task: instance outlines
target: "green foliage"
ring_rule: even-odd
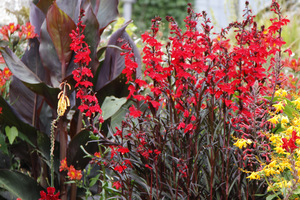
[[[185,19],[186,13],[187,4],[192,1],[188,0],[171,0],[173,1],[165,0],[137,0],[133,5],[133,12],[132,17],[134,24],[138,27],[141,32],[142,33],[147,30],[151,27],[151,19],[155,18],[156,16],[160,16],[163,20],[167,16],[173,16],[175,20],[179,23],[179,26],[183,28],[184,24],[183,20]],[[166,29],[168,28],[167,26]]]

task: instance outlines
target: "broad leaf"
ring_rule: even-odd
[[[100,104],[102,104],[106,96],[114,96],[118,98],[125,97],[127,97],[129,93],[128,90],[128,86],[126,83],[126,78],[124,74],[123,73],[100,89],[97,93],[97,97],[99,101]],[[101,77],[100,74],[99,77]]]
[[[125,64],[124,57],[120,55],[121,51],[119,49],[115,48],[108,48],[106,51],[105,58],[104,62],[102,66],[99,74],[97,78],[96,91],[98,91],[107,84],[119,76],[124,68],[125,68]],[[139,77],[141,73],[141,61],[140,54],[137,48],[132,40],[129,36],[125,31],[126,27],[130,23],[128,22],[121,28],[116,31],[111,37],[108,43],[108,45],[112,45],[116,46],[121,47],[124,42],[128,42],[133,49],[133,52],[136,60],[139,66],[136,73],[136,76]],[[123,39],[122,43],[119,39]]]
[[[105,27],[113,21],[115,20],[119,13],[118,12],[118,5],[119,1],[117,0],[101,0],[100,2],[99,9],[95,10],[96,15],[99,22],[100,27],[100,30]],[[99,3],[98,1],[97,3]]]
[[[101,107],[103,114],[103,119],[105,120],[111,117],[112,116],[126,103],[127,99],[126,97],[121,98],[117,98],[113,96],[107,96],[104,101]]]
[[[14,109],[30,124],[35,123],[37,119],[37,109],[41,104],[41,97],[39,97],[31,91],[14,75],[10,84],[10,94],[9,96],[10,102],[14,102],[13,105]],[[44,68],[41,63],[38,50],[39,46],[39,41],[35,38],[29,40],[29,45],[25,53],[22,58],[22,62],[36,75],[41,79],[45,79],[45,72]]]
[[[30,6],[30,17],[29,15],[30,22],[35,28],[35,33],[37,33],[40,37],[40,32],[41,26],[43,22],[45,19],[45,15],[42,10],[37,7],[34,3],[31,3]]]
[[[21,60],[34,74],[38,76],[40,80],[45,80],[45,81],[49,79],[50,78],[46,76],[47,74],[43,65],[42,64],[41,59],[39,53],[39,48],[40,44],[37,38],[32,38],[34,39],[29,39],[28,47],[25,52],[21,59]]]
[[[68,146],[67,153],[67,160],[71,162],[69,164],[75,165],[73,166],[83,169],[88,164],[90,159],[88,158],[83,158],[86,154],[84,153],[80,147],[82,145],[88,152],[92,154],[98,150],[98,147],[96,143],[88,143],[90,140],[89,136],[90,134],[88,130],[83,130],[80,132],[75,136],[72,139]]]
[[[49,34],[51,38],[62,66],[62,78],[65,78],[66,69],[70,61],[72,54],[72,50],[70,50],[70,45],[72,41],[69,35],[72,31],[73,30],[75,30],[76,26],[72,19],[57,6],[56,2],[55,1],[49,9],[46,17],[47,29]]]
[[[35,117],[37,113],[37,109],[41,104],[41,97],[38,98],[38,96],[24,85],[19,79],[14,76],[12,76],[12,80],[10,84],[10,89],[9,87],[10,93],[9,98],[10,102],[13,102],[12,105],[17,112],[25,119],[28,124],[30,124],[34,123],[37,118]],[[32,119],[35,118],[34,120]]]
[[[15,139],[18,135],[18,131],[16,127],[14,126],[11,127],[7,126],[6,125],[5,130],[6,134],[8,138],[10,144],[14,144],[13,143]]]
[[[24,82],[26,82],[30,84],[36,84],[41,83],[41,81],[38,76],[29,69],[8,47],[0,47],[0,51],[7,65],[13,74],[19,79]]]
[[[23,62],[7,47],[0,47],[0,50],[4,58],[7,65],[14,75],[26,85],[30,89],[38,94],[44,96],[48,104],[53,107],[56,106],[57,99],[57,95],[60,89],[51,88],[44,83],[41,82],[41,78],[45,80],[45,71],[43,66],[42,66],[38,52],[38,43],[37,39],[32,39],[34,40],[30,40],[29,46],[31,47],[27,50],[22,58]],[[33,101],[34,97],[33,93],[28,92],[28,90],[24,89],[19,82],[13,80],[11,87],[12,88],[11,95],[16,97],[21,95],[21,93],[26,94],[28,100]],[[32,102],[24,102],[27,107],[27,109],[32,108]],[[14,101],[14,99],[11,100]]]
[[[46,15],[49,8],[54,1],[55,0],[39,0],[39,2],[35,5]]]
[[[35,146],[36,145],[37,131],[34,127],[31,126],[27,123],[25,121],[0,95],[0,107],[2,107],[2,113],[0,116],[0,120],[5,124],[9,126],[14,126],[18,129],[19,133],[19,137],[21,137],[26,141],[33,146]]]
[[[38,185],[36,181],[30,177],[22,173],[8,170],[0,170],[0,185],[7,190],[12,194],[17,197],[21,198],[23,200],[30,200],[39,199],[40,197],[40,191],[44,189],[42,187]]]
[[[6,140],[6,136],[4,134],[0,134],[0,151],[3,153],[0,153],[0,154],[4,154],[8,155],[9,154],[8,151],[8,146],[5,140]]]
[[[100,41],[100,34],[98,30],[99,30],[99,24],[91,6],[91,4],[88,4],[90,5],[86,8],[85,15],[82,20],[86,27],[83,34],[85,35],[85,40],[89,46],[90,51],[91,51],[90,55],[91,61],[89,65],[93,70],[94,72],[97,66],[98,68],[99,62],[97,56],[97,48]]]
[[[62,76],[61,63],[58,56],[51,38],[47,30],[46,21],[47,20],[45,20],[41,27],[40,46],[39,51],[42,62],[44,67],[48,70],[50,78],[51,85],[54,87],[59,87],[60,82],[61,84]]]
[[[65,12],[68,16],[72,18],[75,23],[77,23],[80,11],[80,7],[81,3],[82,0],[67,0],[69,1],[63,0],[57,0],[56,2],[59,8]]]

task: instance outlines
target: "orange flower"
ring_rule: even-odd
[[[8,80],[12,74],[8,67],[5,67],[3,70],[3,74],[5,79]]]
[[[59,170],[60,172],[66,170],[70,169],[69,168],[67,165],[67,162],[66,158],[62,160],[61,159],[60,164]]]
[[[101,156],[100,152],[95,152],[94,155],[95,157],[100,158],[101,158]]]
[[[67,174],[71,180],[79,180],[83,177],[82,176],[81,170],[76,170],[73,165],[71,165],[68,171],[68,174]]]

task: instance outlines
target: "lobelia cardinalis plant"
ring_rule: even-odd
[[[12,194],[24,200],[29,199],[37,199],[41,197],[40,191],[50,187],[60,191],[60,199],[64,200],[68,198],[74,199],[78,196],[84,196],[80,191],[76,194],[76,188],[74,184],[70,187],[66,184],[65,173],[59,171],[59,160],[67,159],[67,164],[71,177],[88,164],[88,159],[83,159],[84,153],[80,148],[81,144],[87,149],[92,152],[97,150],[97,146],[86,142],[88,142],[94,126],[99,126],[99,121],[106,127],[110,123],[109,118],[126,102],[127,90],[123,76],[121,72],[124,67],[124,58],[120,56],[121,48],[117,38],[121,38],[135,46],[125,30],[128,23],[111,35],[107,45],[98,50],[101,35],[104,30],[118,15],[118,0],[76,1],[78,0],[67,1],[39,0],[31,4],[30,21],[35,28],[36,37],[29,40],[28,46],[20,60],[9,47],[2,45],[0,51],[7,65],[13,74],[10,90],[9,102],[0,97],[0,105],[3,109],[1,116],[1,127],[9,127],[6,131],[14,132],[16,138],[9,148],[9,153],[13,154],[15,158],[20,159],[19,169],[28,172],[30,176],[25,175],[17,171],[9,170],[10,166],[0,169],[0,181],[4,188]],[[77,31],[77,27],[85,37],[81,41],[90,49],[85,56],[90,60],[84,67],[90,70],[83,80],[91,85],[82,85],[77,76],[73,74],[83,69],[78,57],[77,50],[71,47],[72,41],[70,33]],[[95,114],[89,115],[84,107],[96,101],[104,107],[103,120],[94,120]],[[87,100],[91,102],[76,100],[75,90],[78,86],[81,87],[86,98],[92,92],[100,96],[91,95],[92,99]],[[80,10],[84,10],[85,15],[79,19]],[[17,184],[13,181],[22,178],[22,184]],[[84,31],[75,25],[78,23],[85,27]],[[135,56],[138,60],[139,54],[135,48]],[[101,134],[108,134],[105,127]],[[103,61],[98,59],[105,53]],[[100,114],[100,106],[95,111]],[[57,197],[52,188],[50,192]]]
[[[267,138],[261,130],[265,130],[270,125],[267,119],[273,97],[269,100],[262,97],[274,95],[276,87],[280,82],[281,59],[282,53],[281,47],[284,43],[280,35],[282,27],[290,21],[281,16],[279,4],[274,0],[271,7],[279,17],[271,20],[271,26],[258,28],[246,2],[244,21],[232,23],[218,34],[212,32],[213,28],[205,12],[195,13],[189,4],[185,30],[180,29],[172,17],[167,18],[171,28],[169,40],[164,44],[159,41],[157,35],[161,18],[152,19],[151,31],[142,35],[142,39],[145,44],[143,51],[143,62],[146,67],[143,78],[135,75],[136,63],[131,50],[131,45],[126,43],[121,47],[126,50],[124,54],[126,67],[123,71],[130,85],[128,98],[134,103],[128,109],[128,113],[121,126],[116,127],[109,144],[109,138],[100,138],[100,147],[101,151],[93,155],[88,153],[94,163],[114,173],[113,186],[121,192],[119,198],[131,199],[255,199],[256,194],[266,195],[266,185],[262,182],[249,181],[241,169],[257,169],[260,165],[253,158],[257,157],[268,162],[269,156]],[[233,46],[225,36],[232,28],[235,33],[235,40]],[[232,147],[234,142],[231,137],[242,137],[234,144],[242,148],[250,144],[253,148],[248,148],[244,151]]]

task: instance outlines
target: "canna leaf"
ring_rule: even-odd
[[[119,1],[117,0],[96,0],[95,5],[94,13],[95,12],[100,26],[100,30],[104,28],[113,21],[115,20],[119,13],[118,12],[118,5]]]
[[[125,97],[121,98],[117,98],[113,96],[107,96],[104,101],[101,107],[103,114],[103,119],[105,120],[109,118],[115,114],[127,101],[127,98]]]
[[[97,48],[100,41],[100,34],[98,30],[99,30],[99,24],[91,6],[91,4],[88,4],[90,5],[86,8],[85,15],[82,20],[86,27],[83,34],[85,35],[85,41],[89,46],[90,51],[91,51],[90,55],[91,61],[89,65],[94,72],[96,68],[99,64],[99,62],[97,58]]]
[[[24,82],[26,82],[30,84],[36,84],[41,83],[41,82],[40,78],[27,67],[11,50],[7,47],[0,47],[0,51],[7,65],[13,74],[19,79]]]
[[[84,169],[87,164],[88,164],[90,159],[88,158],[84,158],[85,154],[80,147],[81,146],[83,146],[87,152],[92,153],[96,152],[98,148],[97,144],[95,143],[89,143],[87,142],[91,140],[89,137],[90,133],[88,132],[90,131],[85,129],[85,130],[80,131],[77,135],[73,137],[68,146],[67,153],[67,160],[71,162],[69,163],[75,166],[75,168],[77,167],[81,169]]]
[[[22,199],[23,200],[28,200],[39,199],[40,197],[40,191],[44,189],[40,186],[38,184],[35,180],[28,176],[22,173],[14,171],[7,170],[5,169],[1,169],[0,172],[0,181],[1,187],[5,188],[7,190],[12,194],[17,197]]]
[[[39,0],[39,2],[35,5],[46,15],[49,8],[54,1],[55,0]]]
[[[67,0],[69,1],[63,0],[56,0],[56,2],[59,8],[65,12],[76,24],[78,20],[78,18],[80,11],[81,0]]]
[[[125,67],[125,64],[124,57],[120,55],[121,51],[119,49],[115,48],[108,48],[106,51],[105,58],[97,79],[97,83],[95,87],[96,91],[98,91],[113,80],[117,78]],[[120,47],[122,46],[123,42],[120,42],[119,39],[123,39],[124,41],[129,43],[133,49],[133,51],[135,58],[139,66],[136,75],[139,77],[141,73],[141,61],[140,54],[137,48],[132,40],[129,36],[125,31],[125,30],[127,26],[130,22],[126,23],[124,26],[116,31],[111,37],[108,43],[108,45],[112,45]]]
[[[76,26],[72,19],[64,12],[57,6],[56,2],[54,2],[47,12],[46,18],[47,30],[51,38],[57,53],[59,59],[62,65],[62,78],[65,78],[66,70],[67,67],[70,61],[72,54],[72,50],[70,50],[70,45],[72,41],[69,35],[72,31],[73,30],[75,30]]]
[[[43,22],[45,19],[45,15],[42,10],[33,3],[31,3],[30,6],[30,17],[29,15],[30,22],[35,28],[35,33],[39,35],[40,37],[40,32],[41,26]]]

